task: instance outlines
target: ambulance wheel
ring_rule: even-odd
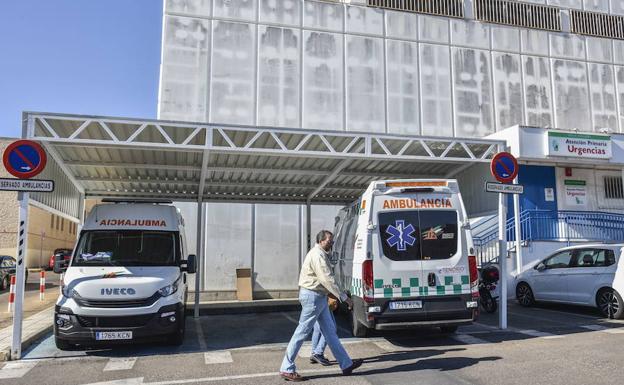
[[[185,325],[186,313],[185,308],[182,312],[182,319],[180,325],[181,325],[179,329],[177,331],[167,338],[167,344],[171,346],[178,346],[182,345],[184,340],[185,334]]]
[[[351,315],[352,333],[354,337],[363,338],[367,337],[368,332],[368,328],[364,325],[362,324],[358,321],[354,311],[353,312],[352,310]]]
[[[75,345],[68,342],[66,340],[60,339],[57,337],[55,337],[55,343],[56,347],[60,350],[72,350],[75,346]]]
[[[443,334],[453,334],[457,331],[458,327],[459,326],[441,326],[440,329]]]

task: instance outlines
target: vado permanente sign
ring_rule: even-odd
[[[555,131],[548,131],[547,137],[548,143],[548,156],[556,156],[594,159],[610,159],[612,156],[612,144],[610,135],[575,133]]]

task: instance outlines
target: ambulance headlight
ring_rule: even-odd
[[[61,289],[62,291],[63,296],[64,296],[67,298],[80,298],[80,296],[76,290],[72,288],[71,289],[64,285],[63,285]]]
[[[162,297],[166,297],[172,295],[177,292],[181,279],[181,275],[175,282],[158,290],[158,292]]]

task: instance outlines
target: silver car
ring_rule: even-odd
[[[531,306],[537,301],[543,301],[565,303],[597,307],[604,316],[610,318],[624,318],[624,305],[621,294],[624,293],[624,263],[621,257],[624,244],[590,244],[562,248],[540,261],[532,268],[525,271],[516,277],[516,297],[519,303],[524,306]]]

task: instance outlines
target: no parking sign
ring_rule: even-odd
[[[0,178],[0,190],[8,191],[37,192],[50,192],[54,190],[54,182],[50,180],[28,180],[41,173],[45,168],[47,161],[46,153],[42,146],[35,142],[28,140],[19,140],[10,144],[4,152],[3,157],[3,163],[7,172],[19,179]]]

